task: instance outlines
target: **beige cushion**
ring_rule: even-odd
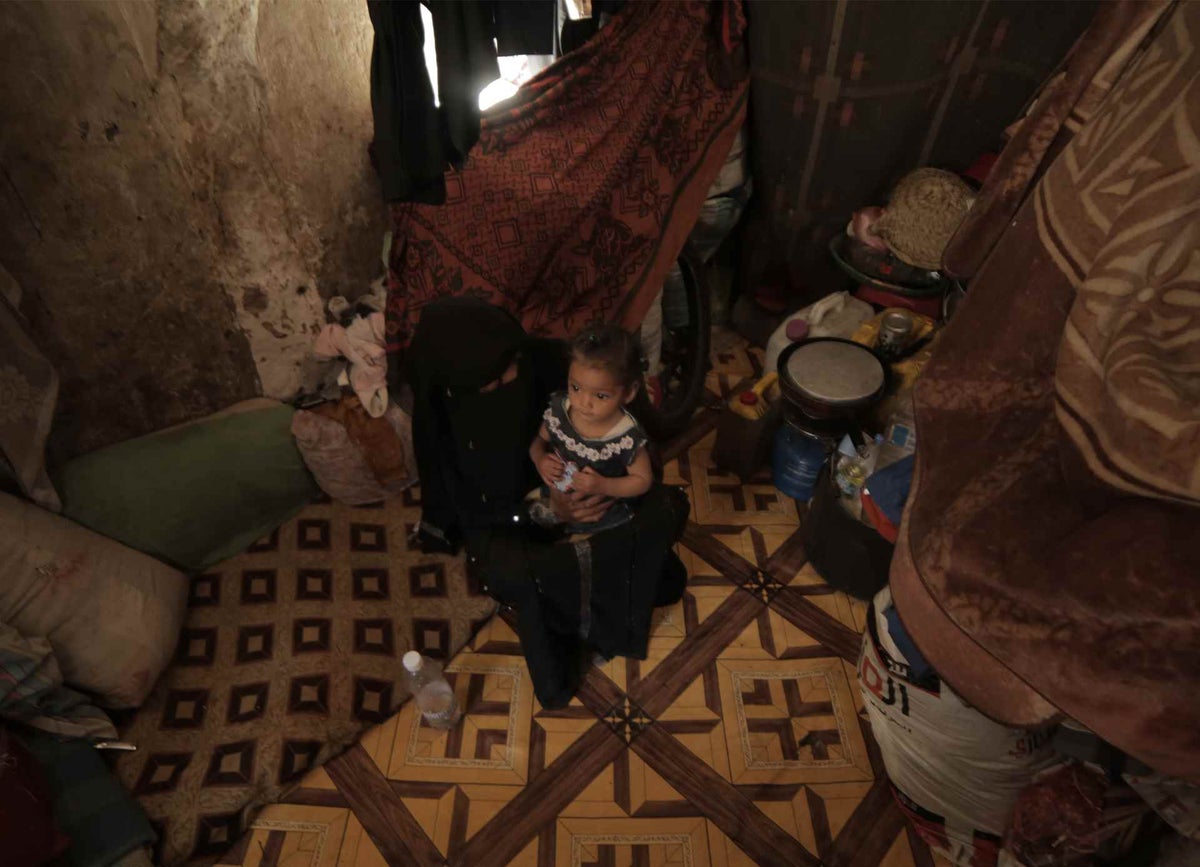
[[[188,583],[181,572],[18,498],[0,494],[0,618],[27,637],[44,636],[51,643],[66,683],[94,694],[98,702],[110,707],[133,707],[142,703],[174,652],[186,605]]]

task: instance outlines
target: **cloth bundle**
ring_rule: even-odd
[[[388,406],[387,367],[384,345],[385,319],[384,314],[376,312],[364,317],[355,317],[349,325],[329,324],[323,327],[314,341],[313,355],[324,359],[345,358],[349,364],[348,380],[368,414],[376,419],[383,416]]]

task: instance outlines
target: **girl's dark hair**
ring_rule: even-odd
[[[610,372],[621,386],[626,388],[642,382],[642,363],[639,343],[635,337],[615,325],[605,324],[587,327],[571,341],[570,348],[571,359],[590,366],[600,367]]]

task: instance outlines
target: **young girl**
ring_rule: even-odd
[[[543,416],[543,423],[529,450],[542,481],[561,490],[600,495],[618,500],[598,523],[570,527],[575,532],[593,532],[623,524],[633,516],[627,500],[642,496],[652,485],[652,468],[645,446],[648,436],[625,407],[637,394],[641,377],[641,358],[635,338],[615,326],[607,325],[587,329],[572,341],[567,391],[554,394]]]

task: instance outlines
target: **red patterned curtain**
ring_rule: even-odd
[[[592,40],[533,79],[510,101],[484,117],[480,140],[463,171],[446,175],[447,201],[443,206],[393,205],[393,244],[389,269],[388,350],[398,357],[407,345],[424,304],[438,297],[470,295],[488,300],[515,313],[531,333],[561,337],[596,319],[638,325],[683,245],[746,113],[748,84],[744,19],[740,1],[631,3]]]

